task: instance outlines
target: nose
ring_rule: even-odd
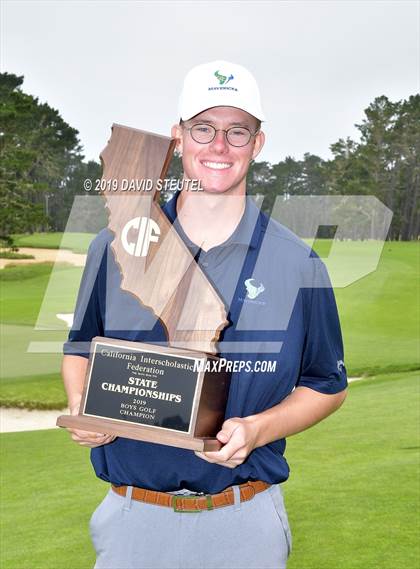
[[[219,153],[223,153],[228,151],[229,149],[229,144],[227,140],[226,133],[222,130],[217,130],[216,135],[211,144],[212,150],[213,150]]]

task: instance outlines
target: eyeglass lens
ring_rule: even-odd
[[[217,129],[211,125],[203,124],[198,124],[193,126],[190,130],[192,138],[197,142],[203,144],[210,143],[216,136]],[[248,143],[251,137],[250,131],[244,127],[231,127],[225,131],[228,143],[236,147],[244,146]]]

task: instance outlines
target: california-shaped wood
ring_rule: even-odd
[[[152,310],[164,325],[171,346],[202,351],[217,354],[216,343],[221,331],[228,323],[224,304],[159,206],[158,180],[164,180],[175,143],[168,138],[114,124],[111,139],[102,154],[104,187],[117,187],[115,191],[104,190],[104,196],[109,213],[109,229],[116,235],[111,246],[122,276],[121,288],[133,294],[143,305]],[[150,179],[152,188],[148,191],[142,189]]]
[[[92,342],[81,407],[77,416],[60,416],[56,422],[59,426],[109,434],[196,450],[217,450],[221,445],[215,437],[223,422],[230,379],[229,374],[209,370],[179,373],[167,368],[160,377],[165,360],[201,361],[206,368],[206,362],[217,361],[217,340],[228,321],[224,304],[159,206],[158,186],[165,178],[175,144],[169,138],[114,124],[111,139],[102,154],[103,174],[101,185],[109,214],[109,229],[115,234],[111,247],[122,276],[121,288],[134,295],[140,304],[153,312],[166,330],[168,346],[156,346],[106,338],[95,338]],[[159,362],[148,371],[115,365],[122,362],[129,364],[123,357],[97,354],[104,342],[113,347],[111,351],[128,354],[148,353],[147,358]]]

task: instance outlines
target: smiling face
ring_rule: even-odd
[[[252,134],[257,130],[257,119],[248,113],[240,109],[232,107],[216,107],[206,110],[181,125],[173,125],[172,130],[172,137],[177,139],[177,148],[182,154],[182,159],[185,178],[201,180],[201,186],[205,192],[218,194],[225,193],[232,195],[244,195],[246,190],[246,177],[251,160],[257,156],[264,143],[264,135],[261,131],[254,135],[246,146],[238,147],[230,145],[227,141],[225,132],[218,130],[213,141],[207,144],[202,144],[195,142],[187,129],[197,124],[207,124],[225,130],[235,126],[247,127]]]

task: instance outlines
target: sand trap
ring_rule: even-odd
[[[15,408],[1,408],[0,417],[0,433],[27,431],[47,429],[58,428],[55,424],[58,416],[62,414],[68,414],[69,410],[31,410]]]
[[[86,262],[86,254],[73,253],[72,251],[63,249],[54,249],[30,248],[20,247],[18,252],[23,254],[32,255],[36,258],[32,259],[0,259],[0,269],[1,269],[10,264],[17,265],[31,264],[49,261],[52,262],[65,262],[77,266],[83,267]]]

